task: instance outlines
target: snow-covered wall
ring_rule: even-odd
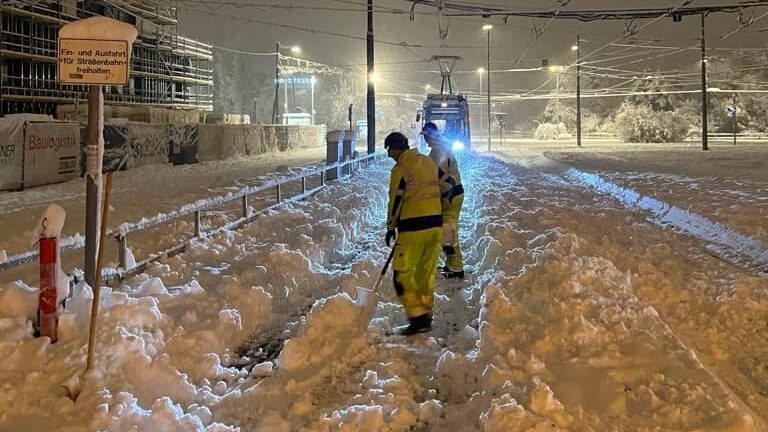
[[[293,148],[323,146],[325,141],[324,126],[287,125],[262,125],[264,141],[265,151],[284,151]]]

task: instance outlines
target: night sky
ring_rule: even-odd
[[[408,18],[412,2],[401,0],[375,0],[375,7],[399,10],[400,14],[379,12],[375,19],[377,73],[390,82],[396,81],[399,91],[418,91],[426,82],[439,87],[440,74],[422,72],[437,70],[436,64],[424,61],[435,54],[459,55],[464,59],[456,67],[455,86],[468,92],[478,87],[476,69],[486,64],[486,37],[480,26],[489,21],[493,24],[491,62],[493,70],[539,67],[542,59],[548,59],[550,64],[570,64],[574,58],[571,49],[578,32],[583,39],[582,53],[587,53],[619,38],[629,21],[606,21],[582,22],[571,20],[555,20],[548,24],[546,19],[510,17],[505,24],[499,16],[486,21],[481,17],[450,17],[448,36],[444,41],[439,38],[437,12],[435,8],[419,5],[413,22]],[[220,46],[252,52],[273,52],[277,40],[286,45],[298,44],[303,48],[302,57],[327,64],[364,66],[365,62],[365,25],[364,0],[262,0],[201,1],[182,0],[180,4],[180,33]],[[622,41],[691,48],[681,53],[632,64],[632,70],[691,68],[699,59],[698,43],[700,31],[699,16],[686,16],[681,23],[665,18]],[[758,21],[724,41],[719,37],[738,26],[737,14],[714,13],[707,17],[707,47],[766,47],[768,32],[758,32],[768,27],[768,5],[766,1],[766,6],[744,10],[744,18],[753,17]],[[681,1],[665,0],[625,1],[609,0],[571,0],[564,10],[671,8],[680,5]],[[544,71],[534,72],[494,72],[495,83],[506,89],[533,89],[546,78]],[[563,0],[481,1],[453,0],[457,3],[509,8],[522,11],[557,10]],[[693,0],[689,7],[740,4],[739,0]],[[273,26],[263,22],[345,34],[347,38]],[[258,73],[267,73],[274,68],[274,60],[264,56],[264,69]],[[532,42],[533,25],[539,28],[548,27],[539,38]],[[418,44],[426,47],[402,47],[380,42]],[[286,10],[269,5],[293,5],[296,9]],[[620,48],[608,47],[600,55],[608,54]],[[304,9],[308,7],[345,9],[339,10]],[[642,26],[651,20],[637,20],[635,24]]]

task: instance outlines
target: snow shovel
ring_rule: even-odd
[[[374,293],[379,291],[380,286],[384,279],[384,277],[389,267],[394,255],[396,247],[396,243],[392,248],[390,253],[387,259],[373,288]]]

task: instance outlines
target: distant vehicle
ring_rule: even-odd
[[[312,125],[312,118],[310,113],[286,113],[282,115],[282,125]]]
[[[417,122],[422,125],[428,122],[432,122],[436,124],[441,133],[451,142],[454,151],[458,151],[471,148],[471,136],[469,114],[469,105],[466,98],[462,95],[444,94],[428,94],[423,106],[423,110],[417,114]]]

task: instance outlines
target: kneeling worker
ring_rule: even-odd
[[[437,166],[430,158],[409,147],[408,140],[403,134],[396,132],[386,136],[385,143],[388,155],[397,162],[391,172],[387,220],[386,246],[396,237],[395,252],[393,260],[394,282],[395,289],[409,319],[409,325],[399,330],[400,335],[410,335],[431,330],[434,299],[434,285],[439,257],[443,222],[441,212],[441,200]]]

